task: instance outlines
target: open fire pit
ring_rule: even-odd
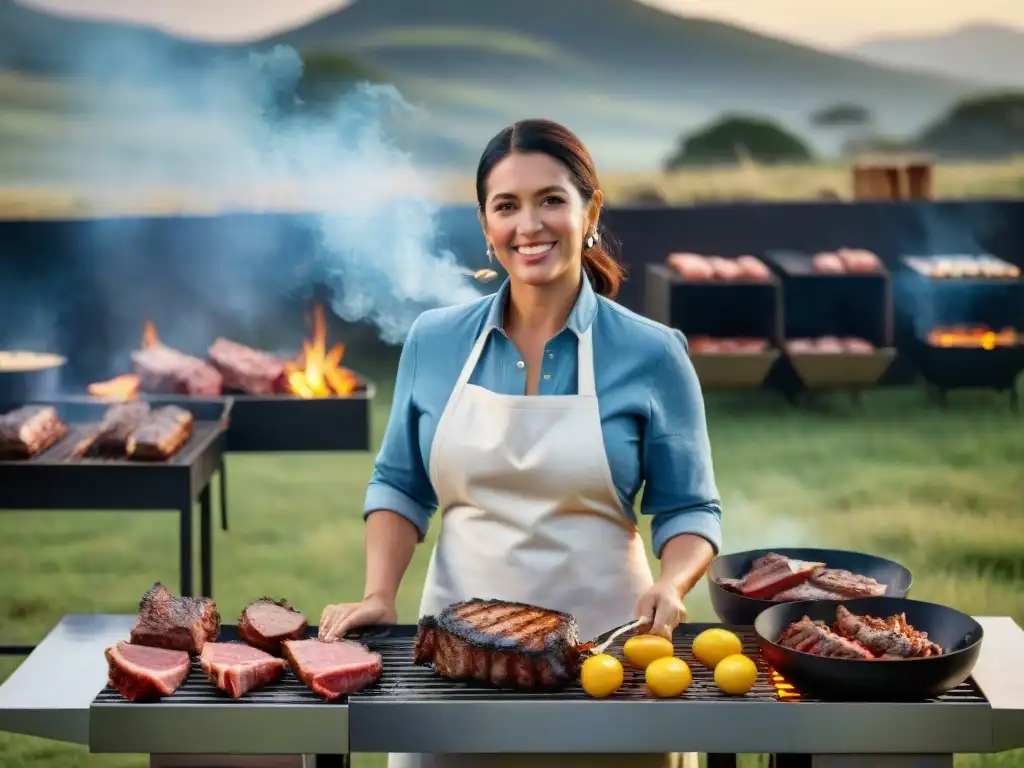
[[[784,298],[784,362],[774,380],[794,401],[803,393],[827,390],[847,390],[855,400],[862,390],[876,385],[889,368],[896,354],[893,344],[893,306],[890,276],[876,255],[860,249],[842,249],[838,251],[812,254],[789,251],[766,252],[766,261],[781,278]]]
[[[1007,393],[1013,410],[1019,406],[1015,381],[1024,369],[1024,296],[1024,281],[1017,267],[994,256],[962,256],[902,257],[902,269],[898,277],[902,311],[901,324],[907,331],[907,344],[915,364],[925,381],[929,395],[935,404],[944,405],[949,391],[957,389],[991,389]]]
[[[650,318],[686,333],[690,348],[690,356],[703,389],[744,389],[761,387],[780,354],[778,347],[782,332],[782,298],[779,280],[753,255],[730,259],[689,254],[672,254],[666,264],[648,264],[645,279],[645,312]]]
[[[87,387],[91,398],[109,401],[130,399],[149,392],[180,399],[229,397],[234,401],[227,449],[231,452],[266,452],[368,450],[370,442],[370,403],[376,391],[372,383],[353,371],[341,365],[346,347],[341,342],[328,347],[324,308],[314,306],[312,336],[303,342],[301,352],[291,360],[223,338],[214,339],[203,360],[162,344],[152,321],[145,322],[140,348],[131,354],[135,372]]]

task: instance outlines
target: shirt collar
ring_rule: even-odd
[[[565,327],[571,330],[579,336],[587,330],[593,322],[598,309],[598,300],[587,275],[583,270],[581,288],[575,304],[570,313]],[[503,318],[510,288],[510,282],[507,277],[494,295],[487,321],[487,329],[503,330]]]

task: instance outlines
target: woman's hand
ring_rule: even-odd
[[[671,639],[672,631],[681,623],[686,621],[687,613],[677,588],[670,583],[657,581],[639,598],[634,615],[635,619],[646,618],[652,622],[637,629],[639,633],[656,635]]]
[[[319,624],[318,640],[329,642],[336,640],[352,629],[377,624],[397,624],[397,612],[393,601],[389,601],[372,595],[358,603],[336,604],[325,606]]]

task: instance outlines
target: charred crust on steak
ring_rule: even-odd
[[[551,654],[576,652],[580,642],[577,621],[569,614],[522,603],[497,600],[472,600],[448,606],[435,620],[437,627],[475,646],[495,651],[513,651],[522,656],[546,657]],[[498,616],[489,623],[485,623],[492,609],[512,609]]]
[[[216,641],[220,630],[221,618],[214,601],[208,598],[182,597],[172,595],[162,583],[157,582],[145,592],[139,606],[139,614],[130,634],[130,643],[137,645],[185,651],[194,655],[200,654],[205,643]]]

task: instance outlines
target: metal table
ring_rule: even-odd
[[[973,679],[939,701],[908,703],[851,703],[818,701],[793,695],[767,671],[748,697],[730,698],[710,690],[706,670],[694,668],[694,686],[682,700],[650,700],[634,680],[612,700],[592,701],[573,688],[558,694],[507,693],[445,681],[410,662],[412,627],[397,627],[387,635],[363,638],[386,658],[381,682],[337,705],[314,701],[293,680],[236,701],[212,697],[195,674],[175,695],[152,705],[122,703],[103,693],[107,672],[102,650],[127,636],[135,616],[73,615],[63,619],[0,689],[0,730],[89,745],[91,751],[208,754],[334,754],[395,751],[487,753],[696,751],[714,754],[716,766],[738,753],[772,753],[777,766],[881,766],[890,768],[951,766],[953,753],[989,753],[1024,747],[1024,632],[1009,617],[978,617],[987,634]],[[685,659],[693,634],[706,625],[687,625],[677,636],[678,651]]]

